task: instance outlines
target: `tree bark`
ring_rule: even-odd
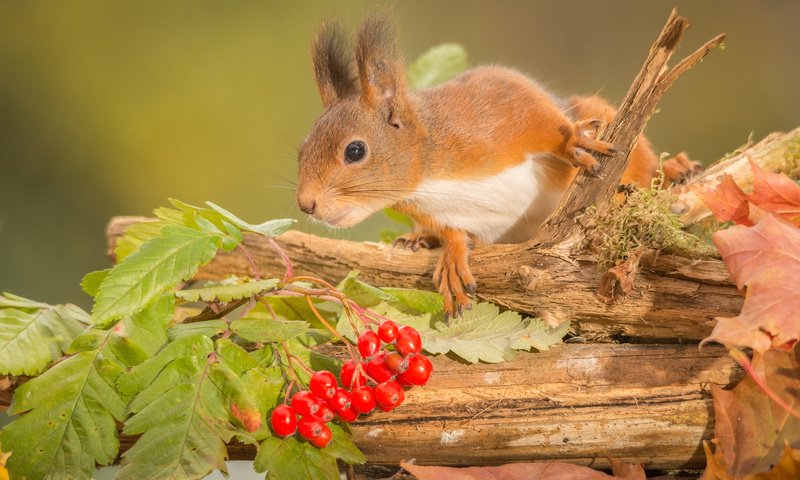
[[[713,436],[712,402],[709,385],[732,386],[744,375],[722,347],[710,346],[698,351],[696,346],[662,345],[569,344],[557,346],[543,353],[523,353],[507,363],[466,365],[441,355],[432,359],[436,373],[425,387],[408,390],[405,404],[393,412],[362,418],[352,425],[357,443],[369,459],[371,467],[386,466],[396,470],[399,460],[415,458],[417,463],[460,466],[475,465],[493,465],[521,461],[561,460],[602,468],[608,467],[605,457],[610,456],[651,469],[701,468],[705,463],[701,442]],[[256,450],[250,445],[231,444],[229,450],[232,459],[252,459]],[[126,437],[122,439],[122,450],[129,448],[135,439]]]

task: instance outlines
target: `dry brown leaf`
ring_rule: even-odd
[[[707,443],[703,443],[708,461],[707,467],[701,480],[795,480],[800,479],[800,449],[792,449],[787,444],[777,464],[768,471],[760,473],[748,475],[741,477],[734,477],[729,474],[721,464],[716,454],[712,456]]]
[[[771,467],[779,462],[786,445],[800,450],[800,419],[793,416],[766,396],[749,375],[730,392],[712,385],[715,417],[715,449],[713,456],[706,444],[707,464],[704,480],[749,479],[751,475],[769,471]],[[790,352],[771,350],[763,354],[755,354],[752,363],[753,372],[792,409],[797,410],[800,405],[800,347],[796,347]]]
[[[714,341],[730,346],[734,345],[750,347],[759,352],[763,352],[772,347],[786,350],[791,348],[800,336],[800,254],[800,229],[771,215],[766,215],[753,228],[739,225],[714,233],[713,240],[728,268],[731,276],[740,290],[746,289],[745,301],[740,316],[729,318],[720,318],[710,336],[703,341]]]
[[[420,480],[613,480],[645,480],[645,474],[641,465],[630,465],[617,460],[609,459],[615,472],[613,476],[582,466],[560,462],[518,463],[487,467],[465,467],[461,468],[436,466],[423,466],[401,462],[400,466],[412,474]]]
[[[726,174],[716,189],[710,190],[703,195],[703,201],[715,215],[717,219],[723,222],[732,221],[738,224],[749,225],[753,225],[748,217],[749,213],[749,205],[747,196],[738,186],[730,175]]]
[[[598,297],[605,302],[609,303],[613,302],[617,294],[628,295],[634,290],[634,283],[639,271],[639,262],[645,250],[642,246],[632,252],[628,258],[623,261],[618,261],[616,266],[608,270],[602,277],[597,293]]]
[[[800,187],[786,175],[766,171],[750,158],[749,161],[754,174],[753,181],[754,189],[752,194],[748,195],[748,200],[762,209],[776,214],[790,222],[800,226]]]

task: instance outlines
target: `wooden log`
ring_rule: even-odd
[[[510,462],[560,460],[602,468],[608,467],[605,457],[610,456],[632,463],[642,463],[650,469],[700,468],[705,464],[701,441],[713,437],[712,404],[709,385],[732,386],[744,375],[722,347],[710,346],[698,351],[697,346],[667,345],[568,344],[555,347],[543,353],[522,354],[508,363],[466,365],[441,355],[433,359],[435,374],[427,386],[408,390],[405,404],[396,411],[362,418],[353,425],[357,443],[370,460],[370,465],[396,467],[401,459],[416,458],[418,464],[459,465],[496,465]],[[252,459],[256,450],[251,446],[233,444],[228,447],[232,459]],[[134,439],[123,438],[123,450],[129,448]]]
[[[535,249],[520,245],[494,245],[475,248],[471,258],[472,270],[478,280],[478,297],[515,310],[551,318],[572,320],[575,333],[594,339],[622,336],[650,339],[699,340],[710,334],[715,316],[736,316],[741,309],[742,297],[730,282],[723,262],[713,259],[690,260],[666,255],[648,255],[641,261],[643,271],[637,280],[635,293],[615,304],[602,303],[595,295],[602,274],[591,256],[569,257],[571,252],[557,249]],[[294,262],[295,271],[300,274],[315,274],[335,283],[352,270],[360,270],[362,279],[375,285],[435,290],[431,278],[438,251],[409,251],[378,243],[335,240],[294,231],[278,236],[278,242]],[[196,276],[200,279],[221,279],[232,275],[251,276],[249,264],[239,251],[220,254]],[[284,270],[282,263],[266,240],[254,235],[246,235],[244,244],[264,277],[281,277]],[[146,220],[141,217],[120,217],[112,219],[108,229],[109,246],[111,253],[117,239],[131,223]]]

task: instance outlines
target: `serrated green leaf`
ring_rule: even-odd
[[[288,230],[296,220],[292,219],[278,219],[270,220],[261,224],[255,225],[249,223],[227,210],[212,202],[208,201],[206,204],[225,219],[242,230],[257,233],[269,237],[275,237]]]
[[[358,448],[353,441],[352,435],[349,431],[345,431],[341,426],[335,423],[328,424],[332,431],[333,435],[333,441],[322,451],[325,453],[343,461],[349,464],[362,464],[366,463],[366,457]]]
[[[461,45],[453,43],[446,43],[431,48],[418,57],[408,68],[408,82],[412,89],[423,89],[445,81],[464,71],[468,67],[467,53]]]
[[[171,322],[175,313],[175,300],[173,295],[165,294],[155,301],[149,304],[146,308],[130,317],[124,319],[116,325],[115,330],[116,335],[128,338],[141,348],[148,356],[152,356],[168,342],[167,327]]]
[[[167,330],[167,334],[170,340],[174,340],[182,337],[200,335],[211,337],[222,334],[228,328],[228,324],[223,320],[216,319],[204,321],[178,324],[174,325]]]
[[[294,437],[288,437],[284,439],[273,437],[268,437],[260,445],[254,461],[254,467],[257,472],[267,472],[266,478],[270,480],[308,480],[339,479],[338,467],[335,458],[326,454],[321,450],[306,442],[300,442]]]
[[[413,289],[397,288],[382,288],[382,290],[396,299],[396,302],[408,307],[413,310],[418,312],[435,314],[443,311],[443,302],[441,296],[437,293]]]
[[[102,270],[94,271],[85,275],[81,281],[80,285],[84,292],[93,297],[95,297],[99,291],[100,285],[110,272],[112,269],[106,269]]]
[[[140,392],[130,403],[129,410],[133,415],[127,420],[123,432],[130,435],[141,435],[132,448],[123,454],[121,468],[116,477],[120,479],[200,479],[216,469],[226,472],[225,462],[227,455],[226,444],[238,430],[230,424],[231,398],[240,398],[244,388],[238,382],[238,377],[220,364],[216,364],[206,355],[193,355],[175,359],[168,363],[149,386]]]
[[[264,296],[262,300],[270,304],[272,311],[268,311],[262,304],[258,305],[248,313],[248,317],[257,318],[272,318],[272,313],[274,312],[278,320],[300,320],[309,322],[313,328],[325,328],[308,305],[306,298],[275,295]],[[341,311],[341,307],[332,302],[316,299],[312,299],[314,306],[324,319],[330,323],[335,322],[338,316]]]
[[[50,479],[91,478],[96,464],[107,465],[113,463],[119,450],[116,422],[123,419],[126,401],[112,388],[116,378],[122,371],[122,367],[114,362],[103,358],[100,349],[78,353],[57,364],[40,376],[20,386],[16,391],[9,412],[14,414],[27,413],[18,417],[2,430],[3,450],[15,452],[6,463],[12,478]]]
[[[489,303],[478,303],[470,310],[465,312],[462,316],[452,320],[451,325],[438,330],[421,331],[422,341],[425,350],[432,354],[452,352],[470,363],[481,361],[492,363],[507,361],[514,357],[516,350],[531,350],[535,341],[538,349],[544,349],[555,343],[559,342],[568,329],[568,322],[555,329],[546,326],[540,319],[530,318],[523,319],[517,312],[509,311],[500,313],[498,307]]]
[[[117,263],[121,262],[127,257],[137,251],[145,243],[159,236],[162,228],[171,223],[164,221],[141,221],[127,227],[123,235],[117,239],[114,254]]]
[[[378,304],[382,302],[391,302],[396,300],[394,297],[380,289],[357,279],[359,271],[355,270],[349,273],[346,278],[337,285],[337,289],[343,293],[351,300],[363,307],[370,307]]]
[[[253,368],[258,366],[258,361],[254,358],[244,349],[227,338],[221,338],[216,341],[216,352],[221,361],[230,369],[240,376],[245,372]]]
[[[125,395],[132,396],[140,392],[151,384],[165,366],[176,359],[192,356],[206,357],[214,350],[214,344],[208,337],[196,335],[179,338],[169,343],[157,354],[124,373],[117,381],[117,389]]]
[[[205,302],[211,302],[215,301],[226,302],[249,297],[273,289],[278,283],[278,279],[266,279],[239,284],[229,285],[216,285],[202,288],[182,290],[175,292],[175,296],[184,300],[191,302],[196,302],[201,300]]]
[[[116,266],[102,283],[94,304],[92,315],[93,322],[100,326],[106,326],[121,318],[140,311],[158,296],[181,281],[192,277],[201,266],[209,262],[216,255],[219,238],[182,226],[167,226],[162,229],[161,236],[151,239]]]
[[[28,299],[5,291],[0,297],[0,308],[14,308],[28,311],[32,311],[50,307],[52,305]]]
[[[279,367],[270,367],[268,368],[258,367],[249,370],[242,376],[241,381],[245,388],[254,400],[259,411],[264,419],[269,418],[268,415],[282,397],[281,392],[285,385],[285,379]],[[271,431],[268,422],[264,421],[258,430],[249,433],[247,441],[260,441],[271,435]]]
[[[265,343],[268,342],[278,342],[293,338],[305,332],[309,327],[308,322],[298,321],[287,321],[262,318],[243,318],[232,321],[229,328],[238,335],[248,341]]]
[[[1,305],[19,305],[25,309],[9,308],[0,308],[0,374],[25,375],[36,375],[43,371],[50,363],[59,359],[72,342],[88,326],[89,316],[75,305],[60,305],[52,306],[29,301],[21,297],[5,296],[0,296]]]

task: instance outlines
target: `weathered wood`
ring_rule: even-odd
[[[721,159],[685,185],[679,186],[673,189],[679,198],[673,205],[673,211],[680,213],[682,222],[686,225],[696,224],[710,218],[711,213],[702,200],[702,194],[708,190],[715,188],[726,174],[731,175],[738,185],[746,191],[752,190],[753,176],[748,157],[768,171],[784,173],[795,176],[800,174],[800,127],[786,133],[775,132],[769,135],[755,145],[748,145],[738,150],[728,158]]]
[[[578,174],[564,195],[557,209],[542,226],[531,243],[550,246],[581,234],[581,227],[573,219],[593,204],[601,215],[610,207],[620,181],[629,161],[629,154],[660,99],[679,76],[697,63],[724,40],[725,35],[721,34],[710,40],[671,69],[667,69],[667,63],[678,46],[683,35],[688,26],[688,21],[673,10],[660,34],[650,49],[649,54],[622,102],[617,115],[603,131],[599,132],[599,139],[613,144],[618,152],[609,158],[602,158],[602,177],[595,177],[584,171]]]
[[[494,245],[476,248],[471,255],[472,270],[478,280],[478,297],[529,314],[572,320],[575,333],[594,338],[622,336],[652,339],[697,340],[706,337],[712,329],[714,316],[737,316],[742,304],[742,298],[728,278],[724,264],[716,259],[691,260],[665,255],[649,255],[641,261],[643,271],[637,280],[634,294],[616,304],[607,305],[594,296],[601,276],[591,256],[569,259],[570,252],[553,249],[529,249],[524,245]],[[293,261],[297,274],[316,274],[336,283],[353,269],[360,270],[363,280],[379,286],[406,287],[434,290],[432,273],[438,251],[410,251],[372,242],[360,243],[319,237],[291,230],[276,239]],[[220,279],[233,275],[251,275],[249,264],[239,251],[220,254],[196,276],[200,279]],[[246,234],[244,243],[264,277],[280,277],[284,270],[279,258],[263,238]],[[139,217],[119,217],[112,220],[107,231],[112,253],[116,240],[130,224],[146,219]]]
[[[433,359],[435,374],[427,386],[408,390],[405,405],[394,412],[361,418],[353,426],[357,443],[374,465],[397,465],[401,459],[416,458],[418,464],[461,465],[494,465],[517,461],[562,460],[602,468],[607,467],[605,457],[610,456],[653,469],[698,468],[704,465],[702,442],[713,436],[712,404],[709,389],[710,384],[731,386],[744,375],[721,347],[706,347],[700,351],[694,346],[588,344],[557,346],[546,352],[520,355],[508,363],[466,365],[442,356]],[[236,444],[228,447],[233,459],[253,459],[254,447]],[[122,450],[130,447],[132,439],[124,438]]]

